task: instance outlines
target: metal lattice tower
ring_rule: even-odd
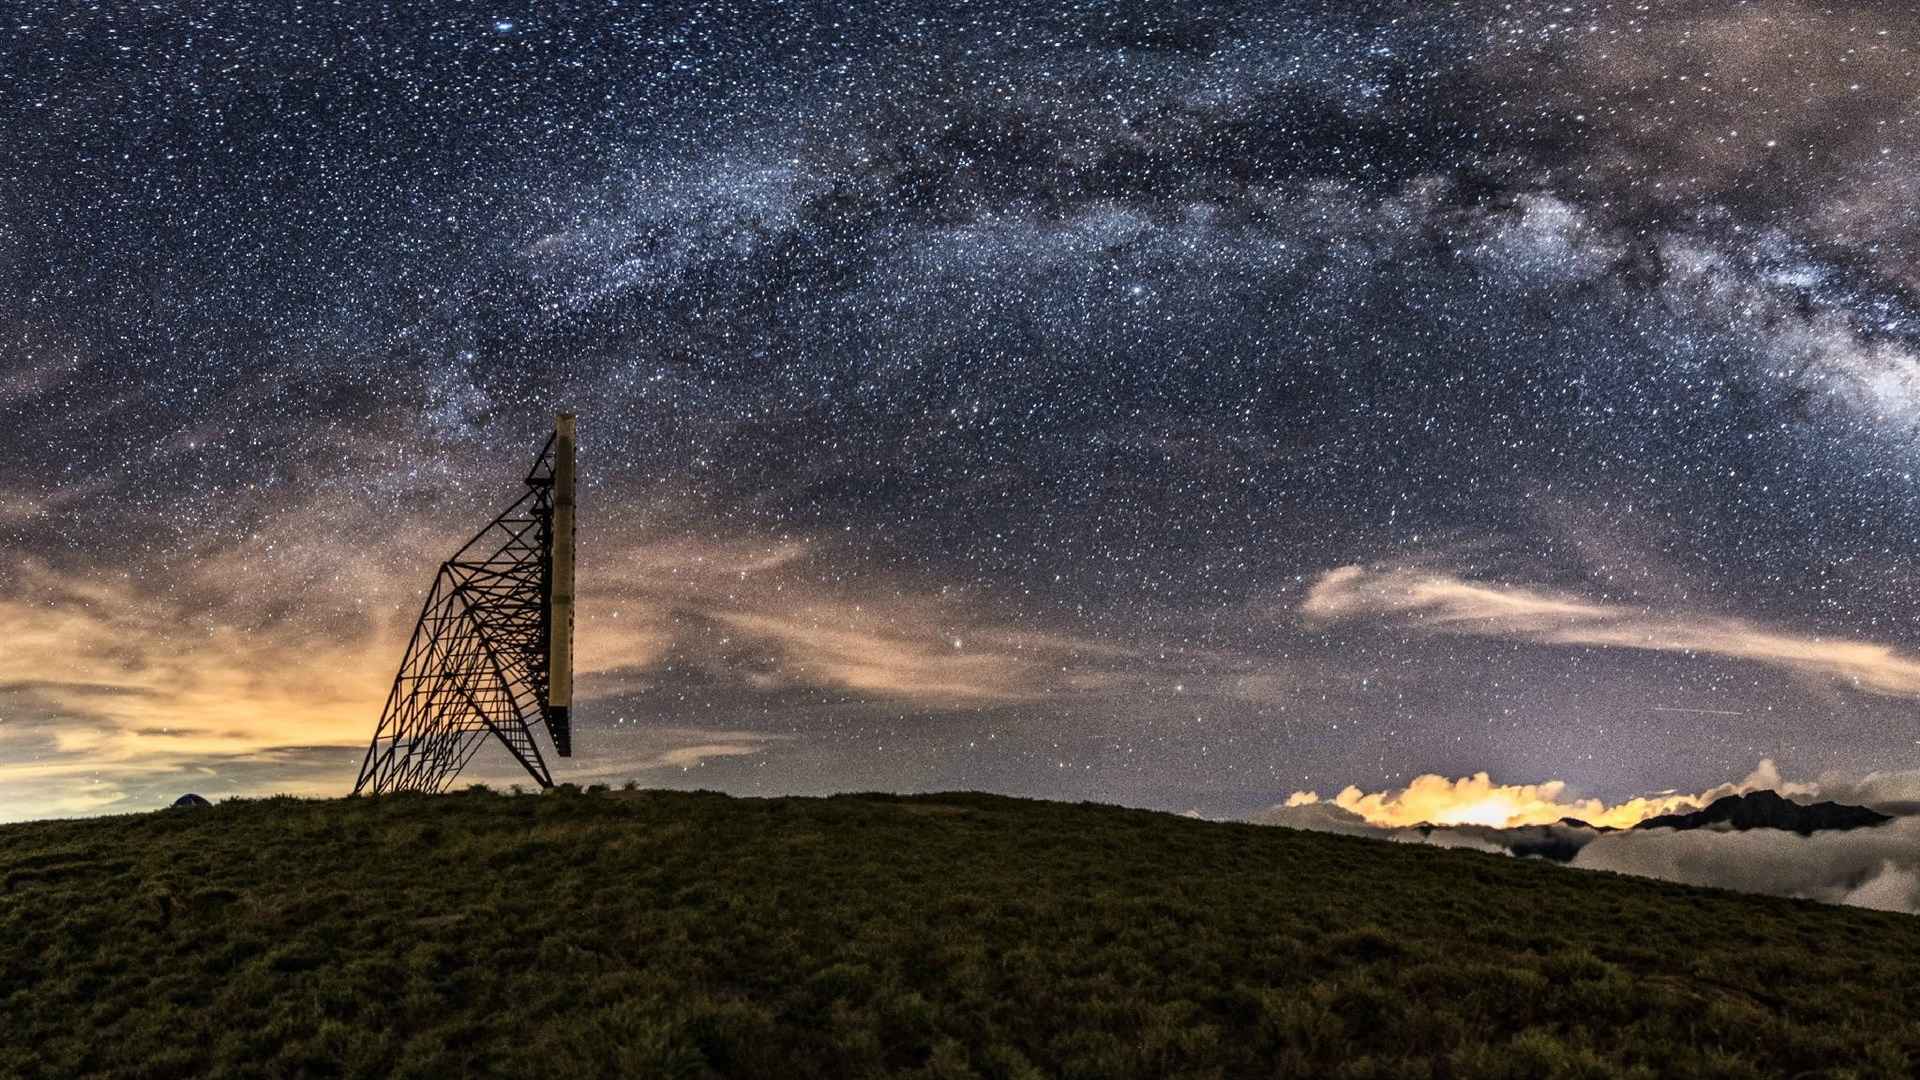
[[[356,781],[355,792],[446,791],[488,738],[496,738],[542,787],[552,787],[552,777],[534,734],[536,724],[544,726],[558,756],[571,757],[570,720],[574,546],[574,417],[563,413],[525,481],[526,491],[441,566],[424,605]]]

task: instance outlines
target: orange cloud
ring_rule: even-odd
[[[1596,826],[1627,828],[1656,815],[1699,809],[1726,795],[1765,789],[1791,795],[1813,793],[1811,786],[1784,782],[1772,760],[1764,760],[1747,778],[1694,795],[1667,792],[1637,797],[1611,805],[1596,799],[1571,798],[1563,781],[1551,780],[1535,784],[1499,784],[1485,772],[1455,779],[1433,774],[1420,775],[1403,788],[1367,793],[1351,785],[1327,801],[1364,819],[1367,824],[1388,829],[1418,825],[1476,825],[1501,828],[1552,824],[1570,816]],[[1317,792],[1294,792],[1285,803],[1288,808],[1322,803]]]
[[[35,561],[15,565],[11,594],[0,599],[0,689],[13,699],[12,717],[0,715],[0,743],[34,737],[56,755],[81,755],[95,768],[146,760],[250,753],[284,745],[357,747],[369,737],[436,558],[454,545],[425,532],[390,540],[404,558],[329,548],[307,514],[287,515],[243,550],[212,552],[176,570],[166,593],[141,588],[137,576],[65,572]],[[700,544],[677,540],[662,544],[634,544],[599,554],[600,577],[581,594],[581,700],[634,689],[633,672],[648,669],[684,638],[683,615],[706,619],[779,659],[773,672],[748,672],[762,683],[816,685],[929,702],[1016,700],[1046,694],[1075,648],[1104,657],[1099,648],[1064,637],[998,640],[978,615],[905,593],[880,604],[836,597],[782,571],[809,553],[801,542]],[[292,584],[288,567],[327,566],[324,584]]]
[[[83,754],[98,767],[154,756],[242,753],[277,745],[322,745],[362,738],[386,688],[370,677],[396,637],[368,632],[346,640],[319,640],[243,626],[146,596],[125,580],[83,580],[58,574],[41,564],[25,563],[15,570],[15,594],[0,600],[0,686],[51,714],[51,721],[26,729],[43,733],[58,754]],[[22,737],[17,723],[9,739]]]
[[[24,560],[0,568],[9,585],[0,608],[0,818],[97,811],[162,786],[220,782],[219,791],[297,790],[340,794],[352,783],[352,755],[369,739],[433,568],[463,537],[399,520],[383,527],[365,505],[320,500],[270,514],[243,543],[191,545],[161,566],[134,564],[111,573]],[[663,664],[690,663],[752,690],[806,685],[927,706],[1001,703],[1100,690],[1131,651],[1074,637],[1008,629],[975,604],[890,583],[863,582],[858,595],[823,584],[812,542],[791,538],[616,539],[586,547],[579,610],[579,704],[657,687]],[[623,741],[622,760],[580,765],[644,772],[766,752],[778,741],[746,732],[673,729]],[[343,532],[376,538],[359,546],[338,543]]]

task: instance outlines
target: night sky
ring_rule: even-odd
[[[1605,800],[1736,779],[1769,757],[1789,776],[1914,768],[1920,755],[1920,128],[1920,23],[1904,0],[1822,7],[1804,2],[706,5],[26,4],[0,8],[0,819],[149,808],[191,789],[210,796],[347,791],[435,566],[510,498],[560,408],[580,414],[581,590],[576,752],[563,777],[761,794],[968,788],[1238,816],[1302,790],[1392,789],[1423,773],[1545,782]],[[499,750],[475,761],[476,779],[513,780]]]

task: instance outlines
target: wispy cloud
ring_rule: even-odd
[[[733,732],[729,733],[713,733],[712,737],[726,738],[731,741],[701,742],[671,748],[636,763],[633,767],[640,770],[664,768],[694,768],[714,759],[755,755],[763,752],[781,737],[757,733]]]
[[[364,546],[337,544],[341,532],[376,527],[365,507],[314,505],[282,510],[242,544],[205,548],[161,574],[137,564],[110,571],[27,560],[0,565],[0,771],[0,818],[99,811],[216,775],[227,794],[284,789],[336,794],[352,783],[353,751],[365,747],[432,570],[459,538],[417,526],[388,531]],[[798,689],[822,689],[891,708],[995,705],[1107,690],[1137,656],[1125,647],[1009,625],[988,608],[909,583],[843,580],[823,572],[816,543],[791,537],[630,539],[588,548],[580,603],[579,702],[643,698],[681,668],[696,668],[718,704]],[[724,720],[709,728],[626,732],[583,770],[617,768],[626,776],[778,751],[781,738],[737,730]],[[280,755],[287,748],[319,748],[319,756]]]
[[[1314,620],[1376,619],[1392,621],[1430,632],[1514,639],[1549,645],[1596,646],[1720,656],[1763,664],[1880,695],[1920,697],[1920,660],[1885,644],[1789,633],[1735,618],[1666,613],[1594,601],[1543,588],[1475,582],[1447,574],[1402,568],[1386,569],[1346,566],[1322,573],[1299,608],[1302,614]]]
[[[129,581],[75,577],[29,562],[15,568],[13,595],[0,600],[0,688],[12,690],[14,724],[37,716],[54,753],[84,754],[95,766],[108,767],[152,755],[231,754],[281,745],[340,743],[363,731],[385,688],[367,677],[388,651],[386,636],[367,632],[345,639],[317,639],[230,622],[233,611],[211,614],[144,594]]]
[[[697,545],[684,541],[632,547],[607,558],[599,593],[582,596],[595,642],[583,656],[583,669],[619,676],[648,668],[676,649],[688,662],[763,690],[810,686],[931,706],[1032,701],[1054,694],[1104,689],[1142,654],[1133,648],[1064,633],[1033,631],[1007,625],[997,614],[941,590],[868,580],[856,590],[823,586],[817,545],[790,540]],[[688,624],[718,626],[720,634],[699,637]]]

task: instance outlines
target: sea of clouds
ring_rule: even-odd
[[[1663,793],[1639,801],[1665,809],[1702,807],[1725,795],[1771,790],[1800,803],[1827,801],[1870,807],[1895,818],[1877,826],[1802,835],[1780,829],[1670,828],[1605,830],[1554,821],[1541,823],[1540,785],[1498,785],[1484,775],[1463,778],[1419,777],[1406,788],[1370,794],[1348,789],[1329,802],[1304,792],[1248,818],[1256,823],[1525,857],[1549,858],[1582,869],[1610,871],[1677,882],[1920,915],[1920,770],[1850,777],[1830,774],[1813,781],[1786,781],[1771,761],[1764,761],[1748,778],[1692,796]],[[1566,800],[1562,805],[1571,819],[1597,806],[1592,800]],[[1410,804],[1429,812],[1428,825],[1410,825],[1403,820]],[[1511,820],[1487,824],[1488,807],[1515,807]]]

